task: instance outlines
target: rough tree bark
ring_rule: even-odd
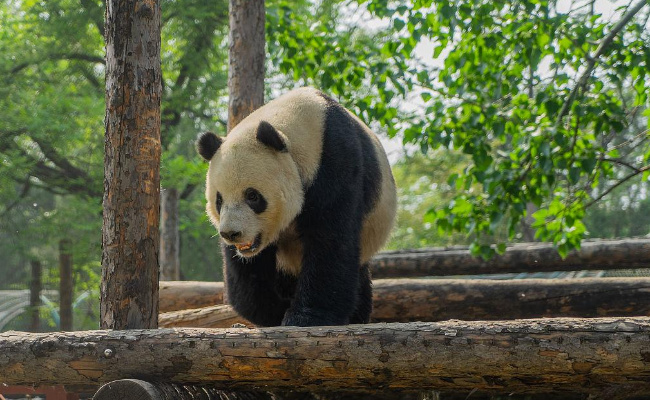
[[[227,130],[229,132],[242,120],[256,109],[263,105],[264,100],[265,54],[265,0],[229,0],[229,59],[228,82],[229,96]],[[226,278],[226,271],[224,267],[223,271],[224,281]],[[224,301],[228,302],[226,293]]]
[[[161,87],[160,44],[160,5],[158,0],[107,0],[106,5],[106,104],[105,173],[103,207],[104,212],[102,238],[101,327],[114,329],[153,328],[157,327],[158,301],[158,266],[160,181],[159,175],[160,153],[160,109]]]
[[[370,264],[373,278],[394,278],[506,273],[620,269],[650,267],[650,239],[626,239],[624,240],[601,240],[583,242],[581,250],[571,252],[565,259],[561,258],[551,243],[523,243],[510,246],[503,255],[498,255],[489,260],[472,256],[467,248],[459,247],[383,252],[374,257]]]
[[[73,314],[72,309],[73,287],[72,262],[72,245],[71,241],[67,239],[62,239],[59,244],[59,302],[60,329],[64,331],[71,331],[73,328]]]
[[[230,26],[229,39],[229,63],[228,82],[229,94],[228,127],[228,133],[242,120],[256,109],[263,105],[264,98],[265,54],[265,7],[264,0],[230,0],[229,7],[229,22]]]
[[[413,279],[390,279],[374,281],[372,321],[379,322],[441,321],[451,319],[474,320],[514,319],[548,317],[565,317],[650,316],[650,278],[586,278],[561,280],[541,279],[511,280]],[[162,313],[159,320],[161,327],[185,327],[224,328],[236,323],[251,324],[235,314],[233,309],[225,305],[207,305],[216,303],[209,301],[222,293],[223,283],[212,283],[212,291],[207,290],[209,285],[201,281],[199,286],[205,294],[197,295],[193,304],[200,304],[201,299],[205,300],[203,307]],[[167,298],[176,282],[168,282],[167,291],[161,291],[161,304],[173,305],[172,299]],[[192,289],[191,282],[183,282],[175,291],[183,290],[185,296],[197,292]]]
[[[176,280],[180,280],[180,250],[178,210],[179,195],[177,189],[173,188],[163,189],[161,196],[161,224],[160,247],[160,280],[167,281]]]
[[[221,328],[227,328],[237,324],[243,324],[247,326],[253,326],[250,322],[240,317],[234,309],[228,304],[216,305],[199,308],[173,311],[159,314],[159,326],[164,328],[179,327]]]
[[[650,394],[650,317],[633,318],[575,319],[549,319],[485,322],[451,321],[440,323],[377,324],[331,327],[206,330],[187,328],[148,330],[71,332],[38,334],[14,332],[0,334],[0,381],[9,384],[38,384],[95,385],[123,378],[137,378],[152,382],[209,384],[218,389],[266,390],[299,388],[306,391],[356,390],[369,391],[401,389],[470,391],[474,390],[504,393],[534,393],[563,392],[600,394],[622,388],[628,393]]]

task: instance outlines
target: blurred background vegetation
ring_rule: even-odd
[[[554,241],[562,255],[579,246],[581,239],[641,236],[650,233],[650,199],[648,195],[648,105],[650,50],[648,28],[649,7],[641,7],[598,55],[598,46],[636,2],[607,3],[612,15],[601,15],[594,1],[488,0],[461,3],[434,1],[267,0],[267,99],[296,86],[313,85],[339,99],[378,132],[388,148],[399,191],[398,223],[387,249],[399,249],[466,244],[478,255],[488,256],[501,249],[496,243],[536,240]],[[101,251],[104,109],[103,0],[0,0],[0,277],[0,290],[28,288],[31,260],[43,263],[45,290],[58,288],[58,241],[72,240],[75,287],[75,329],[97,328]],[[219,244],[205,214],[203,185],[206,166],[194,152],[196,134],[209,129],[224,135],[227,107],[228,2],[224,0],[162,0],[163,19],[162,38],[163,99],[162,108],[162,187],[178,189],[181,277],[186,280],[218,280],[222,277]],[[56,294],[40,311],[48,329],[56,329]],[[17,318],[3,329],[24,328],[27,318]],[[588,80],[579,82],[586,70]]]

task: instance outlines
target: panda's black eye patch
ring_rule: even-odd
[[[220,214],[223,201],[221,194],[219,192],[217,193],[216,204],[217,212]]]
[[[244,193],[244,199],[247,204],[255,213],[259,214],[265,211],[267,207],[267,202],[262,194],[258,190],[251,188],[247,188]]]

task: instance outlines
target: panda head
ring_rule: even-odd
[[[224,140],[209,132],[202,134],[197,143],[197,148],[200,155],[210,162],[206,182],[207,214],[226,244],[235,246],[239,255],[243,257],[252,257],[277,240],[281,232],[288,227],[300,212],[304,198],[303,188],[297,167],[289,152],[290,144],[286,136],[264,120],[258,124],[240,123]]]

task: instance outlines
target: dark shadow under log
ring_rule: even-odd
[[[227,392],[204,386],[182,385],[167,383],[152,383],[136,379],[121,379],[104,384],[93,397],[93,400],[268,400],[273,398],[270,394],[262,392]]]

